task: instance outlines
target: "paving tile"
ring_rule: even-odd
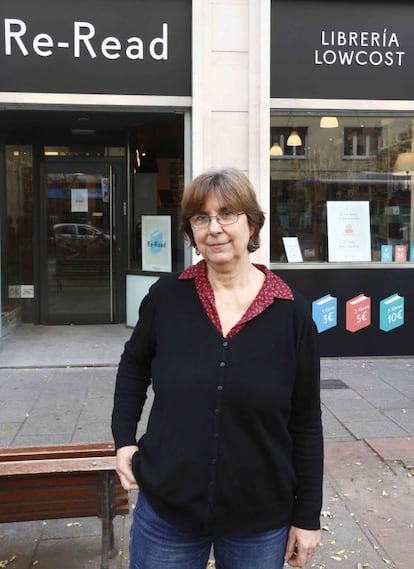
[[[0,561],[8,561],[7,569],[29,569],[33,568],[33,557],[37,550],[38,544],[42,536],[43,529],[41,520],[34,522],[22,522],[10,524],[0,524]]]
[[[361,440],[347,442],[325,442],[325,471],[336,479],[346,479],[367,477],[378,468],[378,458],[372,450]]]
[[[70,443],[72,440],[72,431],[67,433],[52,434],[48,433],[46,434],[44,433],[36,435],[37,434],[22,434],[20,433],[15,436],[10,446],[16,447],[21,446],[37,446],[59,444]]]
[[[389,418],[393,420],[396,424],[400,425],[408,434],[414,435],[414,410],[411,408],[407,409],[402,409],[384,410],[384,415]],[[383,433],[377,435],[385,436],[385,434]]]
[[[325,477],[324,486],[324,498],[321,521],[322,533],[322,545],[317,550],[309,567],[320,569],[334,569],[335,567],[347,569],[356,569],[359,563],[368,569],[378,569],[382,564],[382,555],[380,542],[373,539],[371,534],[349,509],[345,500],[336,492],[329,479]]]
[[[406,409],[411,408],[414,414],[414,402],[408,397],[404,395],[398,390],[390,388],[377,388],[373,388],[360,394],[364,397],[364,399],[380,410],[396,408],[404,408]]]
[[[370,438],[366,440],[367,444],[380,456],[382,460],[386,461],[405,460],[414,457],[414,437],[393,438],[385,437],[383,438]]]
[[[109,417],[107,421],[102,421],[95,423],[90,423],[83,427],[79,426],[73,431],[72,435],[71,442],[77,443],[90,442],[92,438],[96,442],[101,442],[112,441],[112,436]]]
[[[329,410],[341,421],[347,421],[363,419],[369,421],[381,420],[383,418],[380,412],[372,405],[361,398],[357,399],[347,400],[330,399],[323,402]]]
[[[31,410],[34,402],[26,399],[22,400],[12,400],[3,400],[0,404],[0,416],[2,422],[24,422],[27,416]]]
[[[350,441],[355,439],[352,435],[342,424],[326,407],[322,406],[322,419],[324,439],[332,441]]]
[[[396,421],[382,417],[377,417],[376,420],[365,419],[359,420],[344,420],[343,423],[344,427],[351,432],[356,439],[364,439],[368,437],[382,436],[399,437],[407,435],[409,431],[396,423]]]
[[[21,422],[13,422],[5,423],[1,422],[0,425],[0,446],[7,447],[11,445],[16,436],[19,431],[21,426]]]
[[[81,568],[96,569],[100,569],[101,563],[101,537],[97,535],[95,536],[86,536],[74,538],[40,540],[35,560],[37,567],[68,569]]]
[[[377,534],[386,552],[388,560],[400,560],[399,568],[408,568],[413,566],[414,558],[414,531],[413,527],[408,528],[399,528],[395,530],[380,530],[373,534]]]

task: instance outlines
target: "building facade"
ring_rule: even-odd
[[[181,270],[193,262],[193,253],[178,231],[181,191],[190,178],[208,167],[234,166],[248,173],[266,215],[261,246],[252,259],[267,265],[308,298],[319,331],[322,356],[407,355],[413,354],[414,297],[411,271],[414,267],[412,176],[414,172],[412,73],[414,52],[409,23],[414,7],[404,3],[264,0],[133,0],[46,1],[39,11],[28,0],[4,1],[0,10],[0,153],[2,335],[19,323],[52,324],[135,322],[139,303],[151,283],[162,273]]]

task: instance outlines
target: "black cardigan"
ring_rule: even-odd
[[[278,299],[262,313],[247,323],[241,331],[229,340],[223,338],[206,315],[192,280],[179,280],[176,274],[161,277],[141,303],[139,320],[121,358],[116,381],[112,427],[116,448],[136,443],[136,431],[151,378],[155,396],[145,435],[139,441],[139,451],[133,456],[133,471],[141,490],[159,515],[183,531],[236,536],[251,535],[290,524],[307,529],[318,529],[322,495],[323,450],[320,403],[319,360],[316,331],[306,301],[295,292],[293,301]]]

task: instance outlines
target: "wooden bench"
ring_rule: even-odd
[[[115,470],[115,453],[113,445],[108,443],[96,444],[72,444],[30,447],[12,447],[0,449],[0,523],[98,516],[102,521],[102,552],[101,569],[108,569],[109,558],[115,555],[114,545],[113,518],[119,514],[129,513],[128,492],[123,489]]]

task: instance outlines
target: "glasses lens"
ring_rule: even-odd
[[[198,215],[191,216],[190,219],[190,223],[192,227],[199,228],[206,226],[209,222],[209,216],[204,214],[196,214]]]
[[[232,224],[236,222],[238,218],[238,214],[230,211],[225,211],[219,214],[218,222],[222,225]]]

